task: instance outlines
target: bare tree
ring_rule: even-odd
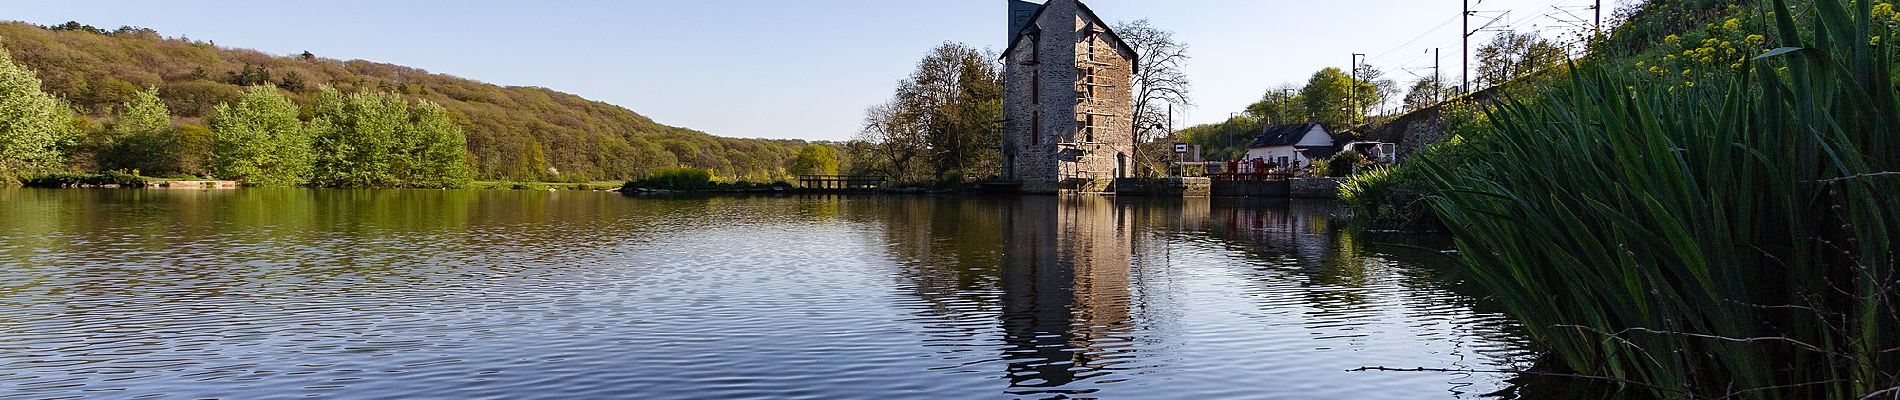
[[[1129,45],[1140,59],[1131,83],[1134,93],[1133,102],[1132,125],[1137,147],[1136,159],[1149,160],[1139,153],[1141,146],[1160,138],[1158,131],[1169,124],[1168,105],[1185,106],[1192,105],[1189,93],[1191,84],[1183,68],[1189,59],[1188,46],[1176,40],[1173,32],[1152,26],[1147,19],[1118,23],[1114,28],[1115,32]]]
[[[855,167],[863,171],[880,173],[898,181],[909,181],[915,177],[915,161],[925,155],[928,141],[925,130],[913,117],[902,111],[895,100],[867,108],[863,127],[855,143],[862,143],[851,150],[861,149],[870,153],[848,152],[863,158],[854,160]]]

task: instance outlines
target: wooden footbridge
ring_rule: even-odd
[[[872,192],[883,186],[885,178],[881,176],[847,175],[800,175],[798,179],[800,191],[814,193],[851,193]]]

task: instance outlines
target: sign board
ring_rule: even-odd
[[[1174,146],[1174,152],[1179,153],[1187,153],[1189,149],[1188,145],[1184,143],[1175,143]]]

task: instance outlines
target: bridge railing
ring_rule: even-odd
[[[799,175],[798,180],[801,189],[817,191],[869,191],[878,189],[884,184],[885,178],[881,176],[859,175]]]

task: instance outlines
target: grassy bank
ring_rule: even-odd
[[[1533,96],[1502,101],[1485,109],[1486,129],[1459,136],[1452,149],[1414,159],[1408,166],[1348,186],[1349,197],[1389,198],[1393,188],[1410,187],[1431,218],[1455,234],[1467,271],[1532,332],[1533,338],[1569,370],[1663,398],[1846,399],[1900,396],[1900,264],[1894,256],[1894,240],[1900,237],[1900,151],[1900,116],[1892,72],[1892,6],[1817,0],[1792,8],[1777,0],[1762,6],[1754,17],[1767,30],[1756,37],[1775,50],[1745,54],[1730,65],[1719,40],[1671,59],[1715,53],[1684,72],[1629,68],[1632,63],[1596,60],[1567,73],[1568,79]]]

